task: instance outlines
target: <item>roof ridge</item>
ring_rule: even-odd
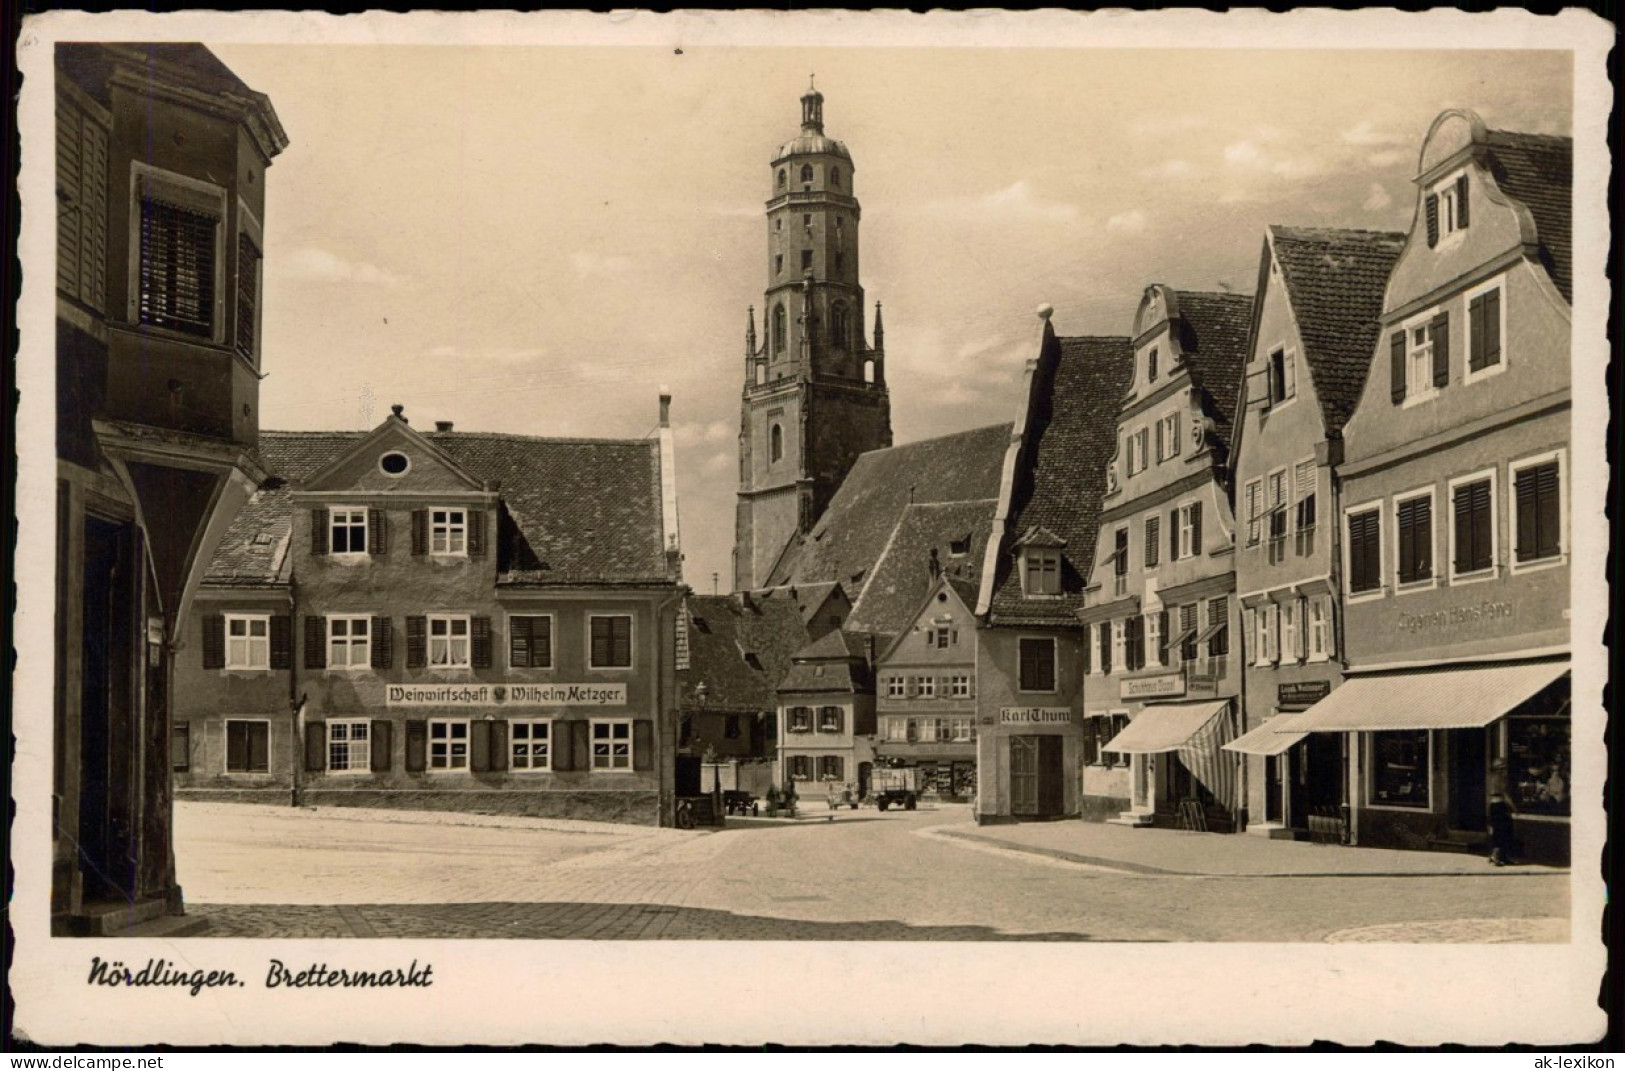
[[[1010,421],[1005,421],[963,430],[951,432],[925,438],[912,440],[889,447],[881,447],[864,453],[878,453],[884,451],[896,451],[953,438],[987,432],[997,429],[1008,429]]]
[[[1390,238],[1402,241],[1407,237],[1406,232],[1400,231],[1379,230],[1364,228],[1342,228],[1303,226],[1287,224],[1270,224],[1269,228],[1272,233],[1278,236],[1311,235],[1328,235],[1358,237],[1373,237]]]
[[[1512,137],[1516,138],[1551,142],[1555,146],[1562,143],[1572,147],[1573,141],[1572,135],[1558,135],[1503,129],[1486,129],[1486,136],[1491,137]]]
[[[553,444],[598,444],[647,445],[657,441],[651,437],[628,438],[571,436],[538,436],[507,432],[459,431],[419,431],[420,435],[431,441],[476,441],[480,440],[529,442]],[[292,430],[262,429],[259,436],[298,437],[364,437],[376,429],[346,430]]]

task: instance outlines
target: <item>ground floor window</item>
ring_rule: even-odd
[[[632,727],[630,721],[616,720],[612,721],[594,721],[591,726],[593,770],[632,770]]]
[[[468,721],[430,720],[429,725],[429,770],[466,770],[469,765],[469,742],[470,730]]]
[[[544,771],[550,769],[550,721],[511,721],[510,726],[510,767],[515,770],[537,770]]]
[[[1371,802],[1379,806],[1425,808],[1429,807],[1430,735],[1427,730],[1403,730],[1372,733]]]
[[[789,757],[789,775],[792,780],[810,780],[812,776],[812,757],[805,755],[795,755]]]
[[[370,766],[370,724],[364,720],[350,721],[330,720],[327,724],[329,772],[366,772]]]
[[[1507,763],[1507,789],[1513,806],[1519,813],[1564,816],[1570,815],[1569,779],[1571,746],[1571,723],[1568,717],[1510,717],[1504,719]]]
[[[174,723],[172,727],[171,756],[172,768],[174,772],[188,772],[190,768],[190,734],[189,721],[179,721]]]
[[[269,773],[269,751],[270,723],[264,720],[227,720],[225,724],[226,736],[226,773]]]

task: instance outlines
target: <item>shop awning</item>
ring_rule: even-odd
[[[1280,755],[1307,737],[1308,733],[1296,729],[1304,714],[1281,714],[1270,718],[1261,725],[1232,741],[1220,746],[1224,750],[1255,755],[1270,756]]]
[[[1150,754],[1177,751],[1227,707],[1229,699],[1185,704],[1161,704],[1144,707],[1133,719],[1126,728],[1105,745],[1101,750],[1122,753]]]
[[[1530,664],[1477,666],[1387,674],[1380,677],[1351,677],[1300,717],[1295,728],[1302,731],[1365,731],[1482,728],[1512,710],[1570,671],[1567,661]]]

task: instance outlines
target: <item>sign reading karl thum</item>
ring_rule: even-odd
[[[628,700],[626,684],[588,684],[544,683],[503,685],[483,684],[455,685],[388,685],[386,693],[387,705],[394,707],[529,706],[547,707],[560,706],[624,706]]]
[[[1070,723],[1073,719],[1072,710],[1064,707],[1001,707],[1000,712],[1000,723],[1008,724]]]

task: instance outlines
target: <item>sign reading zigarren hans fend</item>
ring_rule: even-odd
[[[595,684],[541,683],[542,684],[387,685],[386,700],[388,705],[394,707],[531,706],[546,707],[579,706],[624,706],[627,701],[627,688],[624,683]]]
[[[1073,719],[1072,710],[1064,707],[1001,707],[999,721],[1004,724],[1070,723]]]

